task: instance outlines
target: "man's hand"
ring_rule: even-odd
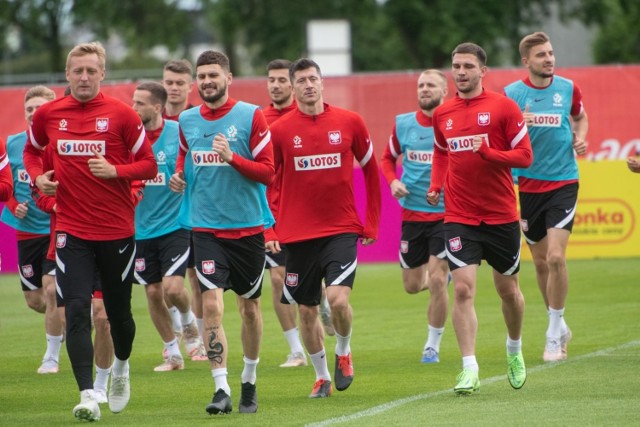
[[[573,132],[573,137],[572,144],[575,151],[578,155],[582,155],[586,153],[587,149],[587,142],[583,139],[579,139],[577,136],[575,132]]]
[[[636,173],[640,173],[640,162],[638,158],[630,157],[627,160],[627,165],[630,171]]]
[[[281,248],[279,242],[280,241],[274,240],[273,241],[269,241],[265,242],[265,249],[269,251],[274,254],[280,253],[281,252]]]
[[[100,178],[104,179],[108,179],[117,178],[117,173],[116,168],[105,159],[103,155],[94,150],[93,149],[93,154],[97,157],[88,160],[89,169],[94,176]]]
[[[483,138],[479,136],[474,136],[473,141],[473,153],[477,153],[480,149],[483,143]]]
[[[375,243],[376,239],[370,238],[365,238],[367,237],[363,238],[360,241],[363,246],[367,246],[372,244]]]
[[[529,112],[529,105],[527,104],[523,113],[523,117],[527,127],[531,127],[534,123],[535,115],[534,113]]]
[[[434,191],[432,191],[427,193],[427,201],[430,205],[434,206],[438,205],[440,196],[440,192]]]
[[[226,138],[223,134],[219,133],[214,137],[212,147],[214,152],[220,155],[220,156],[225,162],[230,163],[233,158],[233,153],[230,148],[229,144]]]
[[[15,217],[19,219],[24,219],[26,216],[28,212],[28,200],[27,202],[19,203],[16,208],[15,211]]]
[[[46,195],[51,196],[55,196],[56,190],[59,184],[59,181],[53,181],[54,170],[50,170],[37,177],[35,181],[35,185]]]
[[[409,194],[409,192],[406,187],[404,183],[397,179],[395,179],[391,182],[390,187],[392,196],[396,198],[397,199],[404,197]]]
[[[171,177],[169,183],[169,188],[173,191],[177,193],[183,193],[186,188],[186,182],[184,179],[184,172],[180,171],[182,172],[174,173]]]

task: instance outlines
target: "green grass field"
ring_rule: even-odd
[[[425,311],[429,294],[409,295],[403,292],[397,264],[360,265],[352,300],[354,319],[352,347],[354,357],[355,379],[351,387],[326,399],[308,399],[315,378],[312,367],[279,369],[289,351],[270,304],[270,284],[266,279],[263,294],[264,337],[258,374],[259,413],[237,414],[242,356],[239,335],[239,319],[233,294],[226,293],[225,329],[229,338],[229,375],[235,412],[227,416],[209,417],[203,409],[212,397],[213,383],[207,362],[188,362],[184,371],[155,373],[152,368],[160,362],[161,342],[149,319],[143,288],[134,287],[133,306],[138,330],[131,360],[132,398],[125,412],[114,414],[103,404],[101,424],[123,426],[234,425],[259,426],[328,425],[332,424],[413,426],[418,425],[638,425],[640,377],[640,259],[570,261],[570,291],[566,318],[573,332],[568,362],[544,364],[541,358],[547,319],[534,278],[532,263],[522,264],[521,284],[527,303],[523,338],[525,359],[530,372],[526,385],[518,392],[510,388],[506,379],[505,343],[506,333],[488,265],[480,268],[476,306],[479,322],[477,350],[481,382],[480,392],[468,398],[458,398],[451,391],[462,363],[449,318],[441,349],[441,363],[423,366],[419,361],[426,334]],[[66,351],[62,350],[60,374],[44,376],[35,373],[45,349],[43,318],[26,308],[16,275],[0,275],[0,425],[77,425],[70,411],[79,399]],[[326,349],[333,362],[334,339],[327,336]]]

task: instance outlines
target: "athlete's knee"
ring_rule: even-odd
[[[259,302],[259,299],[254,299],[252,300],[245,300],[241,306],[240,312],[244,322],[247,323],[256,323],[261,318],[261,314]]]
[[[403,284],[405,292],[409,294],[416,294],[420,292],[424,289],[425,284],[424,281],[416,278],[407,278],[403,280]]]
[[[564,252],[559,249],[554,250],[550,250],[547,255],[546,259],[549,269],[557,270],[562,268],[565,266],[566,260]]]
[[[24,292],[24,296],[28,307],[33,310],[39,313],[44,313],[46,310],[46,303],[43,292],[41,289],[33,291],[28,291]]]

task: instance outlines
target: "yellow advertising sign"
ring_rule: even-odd
[[[640,256],[640,233],[637,222],[640,215],[640,174],[631,173],[628,169],[625,161],[597,161],[579,160],[580,184],[577,210],[567,252],[567,259],[614,258]],[[523,247],[522,259],[531,259],[529,249]]]

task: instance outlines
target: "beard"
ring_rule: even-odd
[[[423,101],[419,101],[419,106],[421,110],[431,110],[440,105],[441,99],[432,98],[432,99],[427,100]]]
[[[199,93],[202,99],[207,103],[214,103],[221,99],[226,94],[227,90],[227,85],[226,82],[223,86],[219,86],[219,89],[215,94],[211,95],[206,95],[202,89],[198,88]]]
[[[536,71],[532,71],[532,75],[533,74],[536,76],[543,78],[550,78],[554,76],[553,70],[552,72]]]

